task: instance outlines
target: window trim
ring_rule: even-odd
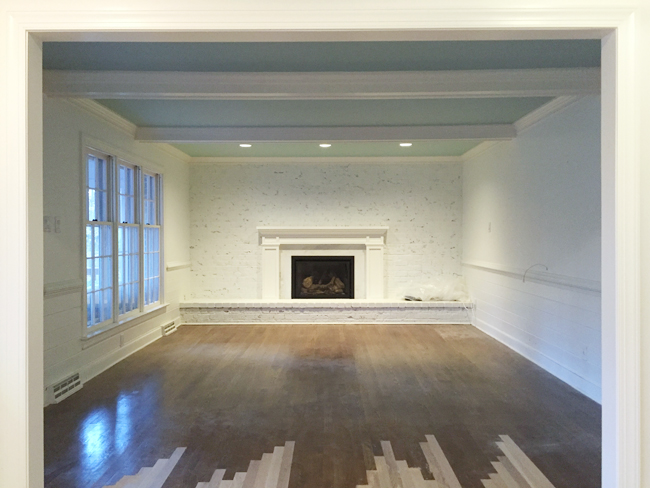
[[[83,283],[87,283],[86,229],[88,224],[93,224],[88,220],[88,202],[87,187],[88,155],[94,154],[106,157],[109,164],[108,175],[108,216],[112,234],[112,287],[113,293],[112,318],[89,327],[87,314],[88,300],[87,286],[81,295],[82,309],[82,339],[89,339],[120,326],[130,323],[135,324],[141,323],[140,319],[166,306],[164,299],[164,225],[162,209],[164,205],[163,194],[163,174],[160,166],[82,134],[81,155],[81,238]],[[135,184],[135,221],[138,229],[139,292],[138,307],[124,314],[119,314],[118,252],[117,241],[119,223],[118,182],[118,170],[120,163],[136,169]],[[157,226],[159,230],[159,295],[157,301],[144,306],[144,246],[143,183],[145,173],[155,177],[156,186]]]

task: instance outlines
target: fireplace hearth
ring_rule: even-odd
[[[354,299],[354,256],[292,256],[292,299]]]

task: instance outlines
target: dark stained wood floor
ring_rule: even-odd
[[[503,453],[494,444],[500,434],[510,435],[557,488],[600,487],[600,406],[471,326],[364,325],[320,326],[186,326],[142,350],[85,384],[83,389],[61,403],[45,408],[45,480],[47,488],[98,488],[166,457],[181,445],[188,448],[163,487],[194,488],[199,481],[208,481],[216,468],[227,468],[226,479],[231,479],[235,471],[246,471],[248,463],[290,440],[296,441],[289,488],[350,488],[366,483],[365,471],[375,469],[373,455],[382,455],[380,440],[390,440],[397,458],[423,469],[427,478],[426,462],[419,445],[428,433],[435,435],[464,488],[483,488],[480,479],[494,471],[490,463]]]

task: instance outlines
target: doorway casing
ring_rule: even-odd
[[[369,9],[347,10],[334,6],[319,18],[308,10],[271,10],[254,0],[245,11],[174,11],[172,2],[161,2],[158,8],[169,4],[170,11],[152,11],[110,12],[56,10],[51,12],[33,11],[7,12],[5,16],[7,51],[5,97],[5,158],[2,164],[4,178],[0,178],[0,226],[13,231],[0,239],[0,306],[5,312],[5,327],[0,328],[0,382],[13,396],[2,399],[0,421],[0,486],[37,488],[43,485],[43,283],[42,206],[42,128],[41,43],[45,40],[177,41],[184,40],[354,40],[602,38],[602,255],[603,487],[636,488],[641,484],[640,395],[640,280],[639,173],[640,169],[638,107],[640,90],[636,83],[634,10],[597,8],[567,10],[557,1],[557,7],[533,10],[469,8],[392,9]]]

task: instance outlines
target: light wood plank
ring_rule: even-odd
[[[246,474],[245,472],[237,472],[234,476],[232,486],[232,488],[242,488],[245,480]]]
[[[484,486],[484,488],[496,488],[494,482],[491,480],[481,480],[481,481]]]
[[[503,456],[499,456],[498,459],[501,464],[505,470],[516,483],[517,488],[532,488],[523,476],[507,457]]]
[[[257,475],[255,481],[254,488],[264,488],[265,486],[272,458],[272,454],[264,453],[262,457]]]
[[[401,460],[396,462],[396,467],[400,477],[402,484],[403,488],[418,488],[415,481],[412,479],[412,475],[409,469],[408,465],[406,461]]]
[[[252,460],[249,465],[249,467],[246,473],[246,476],[244,481],[243,488],[254,488],[254,486],[257,475],[259,469],[260,461],[256,460]],[[222,488],[224,487],[219,487]]]
[[[220,483],[220,488],[232,488],[233,484],[233,480],[222,480],[221,485]]]
[[[282,460],[284,453],[284,446],[276,446],[273,453],[268,475],[265,484],[265,488],[277,488],[280,471]]]
[[[499,475],[505,484],[507,488],[519,488],[520,485],[517,482],[510,474],[501,462],[492,462],[492,464]]]
[[[283,455],[277,484],[277,488],[288,488],[294,449],[295,445],[295,441],[287,441],[285,443]]]
[[[374,457],[377,470],[380,488],[393,488],[391,483],[388,466],[383,456],[376,456]]]
[[[148,488],[156,480],[158,475],[163,471],[169,460],[167,459],[159,459],[154,465],[147,473],[140,477],[139,477],[137,481],[126,484],[123,488]]]
[[[494,483],[496,488],[508,488],[508,487],[505,483],[502,478],[499,474],[491,473],[490,476],[489,474],[490,478]]]
[[[384,458],[386,462],[388,467],[388,471],[391,482],[391,486],[395,488],[403,488],[403,485],[393,450],[391,445],[389,441],[381,441],[382,450],[384,454]]]
[[[458,480],[440,446],[434,435],[426,435],[427,442],[436,461],[441,471],[442,477],[437,481],[448,488],[462,488]]]
[[[553,484],[545,476],[508,435],[501,435],[502,443],[497,442],[497,444],[510,460],[526,479],[533,488],[554,488]]]
[[[206,485],[206,488],[219,488],[220,484],[223,479],[226,470],[224,469],[217,469],[213,474],[210,480]]]
[[[371,471],[367,471],[368,485],[372,488],[380,488],[379,474],[377,470],[373,470]]]

